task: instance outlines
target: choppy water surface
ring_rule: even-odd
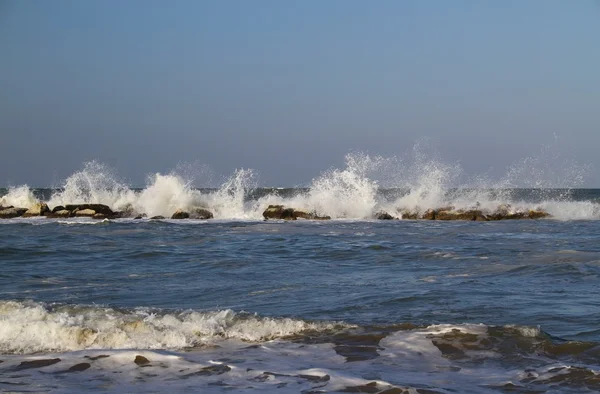
[[[165,390],[215,392],[374,392],[397,393],[596,392],[600,390],[600,310],[598,299],[600,264],[600,221],[533,220],[489,222],[378,221],[352,220],[277,222],[221,220],[209,221],[133,220],[100,221],[33,218],[0,221],[0,391],[68,392],[81,391],[161,392]]]

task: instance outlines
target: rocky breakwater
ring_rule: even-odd
[[[539,208],[533,209],[516,209],[507,204],[502,204],[494,210],[474,208],[472,209],[456,209],[452,206],[444,207],[436,209],[429,209],[423,212],[418,209],[399,209],[398,212],[402,219],[415,220],[432,220],[445,221],[456,220],[479,221],[514,220],[521,219],[534,219],[549,218],[552,216],[547,212]]]
[[[5,207],[0,206],[0,219],[8,219],[22,217],[73,218],[111,219],[126,218],[133,218],[140,219],[148,215],[136,212],[131,205],[120,211],[113,211],[109,206],[102,204],[70,204],[55,206],[51,210],[45,202],[39,202],[28,208],[20,208],[11,206]],[[203,208],[194,208],[188,211],[178,210],[170,217],[173,219],[209,219],[213,218],[213,213]],[[156,216],[151,219],[164,219],[164,216]]]
[[[332,218],[329,216],[320,216],[313,212],[308,212],[301,210],[293,208],[286,207],[282,205],[269,205],[263,213],[265,220],[271,219],[286,220],[308,219],[309,220],[328,220]]]

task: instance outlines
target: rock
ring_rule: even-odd
[[[151,362],[145,357],[137,354],[134,360],[135,364],[141,366],[149,364]]]
[[[414,220],[419,219],[419,211],[417,210],[412,211],[407,209],[402,209],[398,211],[398,212],[403,220]]]
[[[441,210],[436,212],[435,216],[435,220],[458,220],[481,221],[488,221],[487,217],[479,210],[470,210],[466,211],[462,210]]]
[[[157,220],[161,219],[165,219],[165,217],[160,215],[156,215],[158,216],[154,216],[149,219],[152,219]]]
[[[544,211],[540,210],[530,210],[527,215],[528,218],[533,219],[537,219],[550,217],[552,216],[548,213]]]
[[[391,220],[395,219],[393,216],[386,212],[382,211],[375,215],[375,218],[379,220]]]
[[[57,206],[55,206],[52,210],[51,212],[54,213],[60,211],[65,210],[65,207],[61,205]]]
[[[190,215],[189,213],[182,210],[178,210],[172,215],[171,219],[186,219],[190,217]]]
[[[328,216],[320,216],[315,213],[311,213],[301,210],[297,210],[293,208],[287,208],[282,205],[269,205],[267,209],[263,213],[263,218],[268,219],[297,220],[298,218],[312,220],[328,220],[331,218]]]
[[[285,208],[281,205],[269,205],[265,211],[263,213],[263,217],[266,219],[280,219]]]
[[[138,216],[139,214],[135,209],[132,204],[128,203],[117,212],[114,212],[114,216],[120,218],[132,218]]]
[[[82,210],[92,210],[96,213],[102,213],[108,217],[113,215],[113,211],[106,205],[102,204],[67,204],[64,208],[71,211]]]
[[[62,210],[61,210],[53,212],[46,214],[46,217],[51,218],[67,218],[71,216],[72,215],[71,211],[64,209]]]
[[[107,216],[101,213],[97,213],[92,216],[93,219],[105,219],[106,217]]]
[[[426,220],[435,220],[436,216],[436,210],[430,209],[429,209],[425,211],[421,217],[421,219]]]
[[[14,208],[8,208],[0,211],[0,219],[6,219],[18,217],[22,216],[24,213],[28,211],[28,209],[26,208],[16,208],[12,207]]]
[[[191,219],[199,219],[204,220],[211,219],[214,217],[213,213],[203,208],[196,208],[191,211],[190,216]]]
[[[144,217],[146,216],[144,215],[139,215],[135,217],[134,216],[134,220],[139,220],[143,218]]]
[[[34,206],[28,209],[23,215],[23,217],[25,217],[42,216],[50,211],[47,204],[42,202],[37,202],[39,203],[34,204]]]
[[[69,368],[66,372],[79,372],[84,371],[90,368],[92,364],[88,363],[78,363]]]
[[[98,213],[95,210],[91,209],[78,209],[80,210],[75,210],[75,216],[80,217],[92,217]]]

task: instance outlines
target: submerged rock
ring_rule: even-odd
[[[24,213],[28,211],[28,209],[26,208],[17,208],[11,207],[13,208],[7,208],[0,211],[0,218],[3,219],[8,219],[12,218],[21,217]]]
[[[27,217],[42,216],[49,212],[51,212],[50,211],[47,204],[42,202],[38,202],[33,206],[26,211],[23,215],[23,217]]]
[[[156,215],[158,216],[154,216],[149,219],[153,219],[156,220],[165,219],[165,217],[160,215]]]

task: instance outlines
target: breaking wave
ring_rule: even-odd
[[[187,210],[201,208],[210,210],[216,219],[239,219],[260,220],[267,205],[279,204],[337,219],[371,219],[381,210],[401,219],[404,211],[423,212],[427,210],[450,206],[458,210],[480,209],[493,211],[500,206],[510,207],[512,212],[526,212],[530,210],[544,210],[558,220],[600,219],[600,207],[597,196],[578,197],[576,192],[583,183],[589,168],[568,159],[564,159],[551,147],[543,148],[538,156],[522,159],[508,168],[504,176],[495,180],[485,176],[472,177],[465,180],[464,171],[458,163],[447,163],[418,144],[404,156],[390,157],[372,156],[362,153],[347,154],[345,167],[326,170],[318,176],[306,188],[284,189],[259,187],[256,174],[252,169],[238,169],[218,187],[211,189],[195,187],[193,175],[188,171],[174,171],[168,174],[157,173],[149,176],[146,186],[140,190],[131,188],[103,164],[92,161],[66,179],[46,200],[50,208],[61,205],[91,203],[105,204],[115,211],[127,211],[154,216],[170,217],[177,209]],[[31,207],[38,201],[30,187],[22,186],[9,188],[0,199],[0,206]]]
[[[234,339],[250,342],[256,342],[287,337],[307,331],[322,331],[342,327],[341,324],[324,322],[318,323],[286,318],[271,318],[226,310],[205,312],[191,311],[172,312],[142,308],[127,310],[87,306],[69,305],[52,305],[34,302],[0,301],[0,354],[29,354],[43,352],[59,352],[92,349],[181,349],[198,347],[219,339]]]

